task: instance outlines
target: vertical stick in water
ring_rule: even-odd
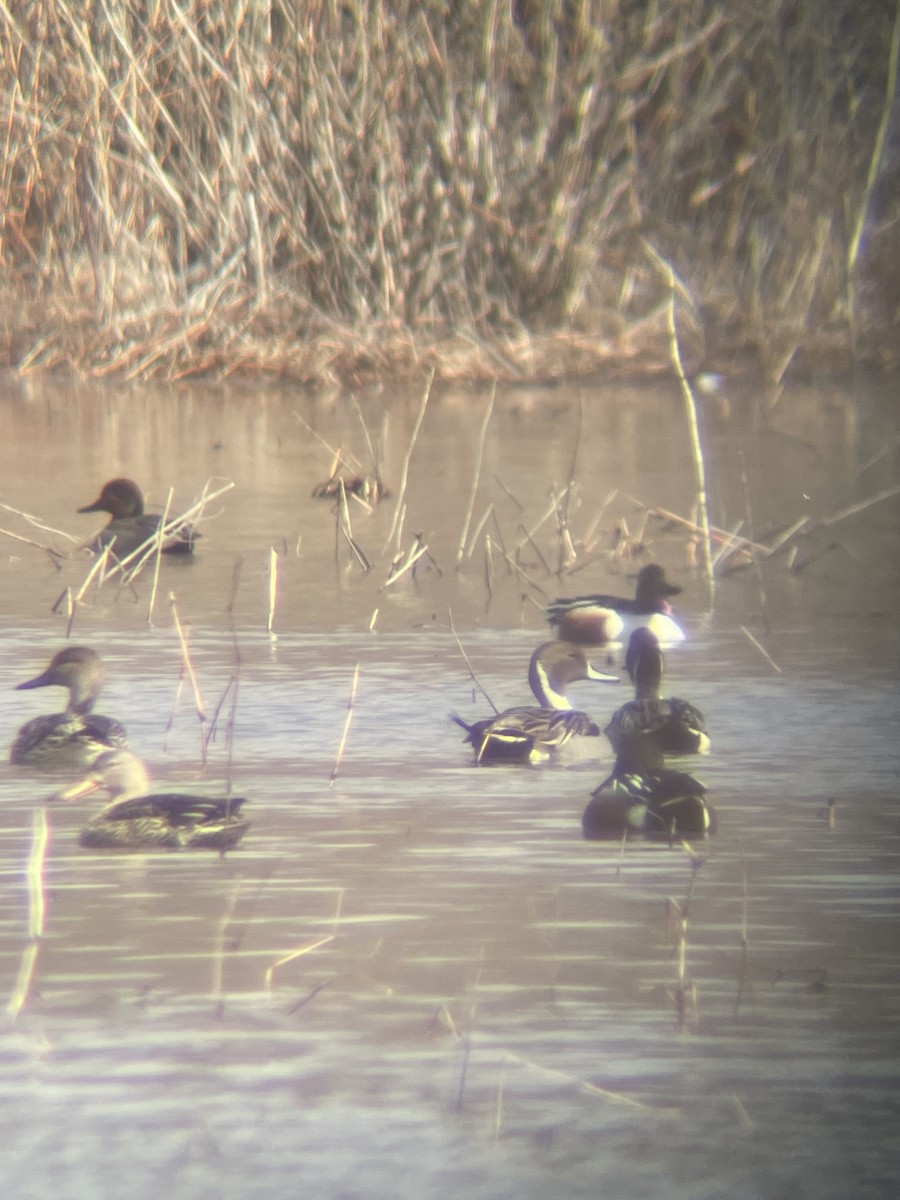
[[[268,604],[266,630],[270,635],[273,630],[274,615],[277,601],[278,573],[278,557],[274,547],[270,547],[269,568]]]
[[[407,488],[409,465],[418,434],[424,417],[434,377],[434,369],[429,375],[422,398],[418,415],[411,436],[401,474],[401,481],[398,490],[397,499],[390,531],[387,540],[386,547],[390,545],[398,531],[401,515],[405,508],[405,493]],[[395,549],[399,550],[399,535]]]
[[[695,475],[701,542],[702,561],[709,588],[711,600],[714,586],[713,579],[708,504],[703,453],[700,438],[695,397],[685,374],[678,344],[675,316],[675,289],[674,274],[670,268],[670,293],[668,311],[668,322],[672,363],[678,378],[684,400]]]
[[[201,762],[205,767],[207,759],[207,744],[205,735],[206,715],[202,697],[193,667],[185,634],[178,615],[175,593],[169,592],[169,600],[181,649],[184,671],[191,685],[194,697],[195,707],[200,725]]]
[[[148,625],[152,625],[153,613],[157,594],[162,551],[164,542],[163,531],[169,519],[170,509],[173,497],[173,488],[169,487],[165,507],[156,532],[154,556],[154,569],[147,618]]]
[[[340,765],[346,745],[353,713],[359,678],[360,666],[358,662],[355,666],[350,695],[347,707],[347,713],[333,768],[330,777],[329,786],[332,787],[337,777]]]
[[[645,242],[645,250],[666,279],[669,287],[669,300],[667,314],[669,337],[670,358],[684,398],[696,483],[703,567],[708,583],[710,602],[712,602],[714,589],[708,506],[704,461],[699,431],[695,398],[684,371],[677,335],[675,311],[675,296],[678,289],[690,302],[690,297],[683,285],[677,281],[674,269],[649,243]]]

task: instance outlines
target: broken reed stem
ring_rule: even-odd
[[[278,556],[274,547],[270,547],[268,581],[268,601],[266,627],[266,632],[270,635],[273,631],[274,618],[277,601],[278,579]]]
[[[423,393],[420,406],[411,436],[401,473],[401,479],[391,526],[385,546],[386,551],[391,544],[397,532],[398,535],[396,549],[399,550],[399,534],[400,517],[405,505],[405,496],[408,480],[409,465],[420,428],[422,424],[427,406],[435,373],[433,368],[429,374]]]
[[[46,897],[44,875],[47,848],[49,844],[49,827],[45,807],[34,809],[32,839],[26,873],[29,900],[28,927],[29,941],[23,952],[15,985],[6,1006],[6,1015],[12,1022],[18,1017],[30,994],[36,970],[41,938],[44,932],[46,911]]]
[[[341,466],[364,475],[364,469],[359,461],[350,453],[344,458],[342,449],[334,449],[296,410],[292,410],[292,415],[303,425],[307,432],[323,446],[332,456],[333,464],[330,477],[333,477]]]
[[[351,401],[357,414],[362,429],[369,453],[373,474],[380,487],[382,479],[382,465],[380,457],[376,452],[358,400],[355,395],[351,395]]]
[[[328,786],[333,788],[339,769],[347,742],[354,709],[358,686],[360,670],[360,665],[357,661],[354,670],[350,695],[347,706],[347,712],[340,741],[338,747]]]
[[[501,546],[497,547],[506,562],[522,579],[526,583],[543,597],[549,600],[549,593],[542,587],[531,579],[524,570]]]
[[[490,705],[495,714],[499,714],[500,711],[486,690],[477,676],[455,628],[451,610],[448,607],[448,618],[450,629],[456,641],[457,645],[469,671],[472,680]]]
[[[428,545],[422,541],[422,534],[416,534],[414,543],[400,564],[394,564],[388,578],[379,590],[383,591],[414,566],[419,559],[428,553]]]
[[[193,692],[195,708],[200,726],[201,762],[205,767],[207,759],[207,743],[205,735],[206,715],[202,698],[190,655],[186,637],[178,615],[175,593],[169,592],[169,600],[174,622],[180,645],[184,671],[190,683]]]
[[[739,625],[740,629],[752,644],[766,660],[777,674],[783,675],[783,671],[774,660],[766,649],[750,631],[745,625]]]
[[[516,1063],[540,1074],[575,1086],[580,1090],[588,1094],[600,1097],[625,1106],[664,1115],[673,1115],[681,1111],[679,1106],[647,1104],[624,1093],[611,1090],[579,1078],[561,1070],[544,1066],[513,1052],[507,1052],[506,1059]]]
[[[265,975],[265,990],[270,994],[273,989],[275,971],[300,957],[310,953],[324,945],[334,940],[334,934],[328,934],[306,945],[288,953],[271,964],[267,969]]]
[[[516,550],[521,548],[525,541],[531,540],[544,523],[551,517],[557,513],[559,504],[563,496],[566,489],[565,488],[556,493],[552,493],[550,502],[547,508],[543,514],[533,526],[525,534],[523,540],[516,544]]]
[[[479,483],[488,428],[492,414],[496,395],[496,381],[492,386],[487,406],[482,421],[477,447],[475,465],[468,503],[456,556],[456,569],[459,570],[463,559]]]
[[[223,989],[224,973],[225,941],[228,928],[233,918],[242,882],[242,878],[237,878],[231,893],[230,900],[219,922],[217,933],[213,967],[212,993],[218,1004],[220,1016],[224,997]]]
[[[43,532],[51,533],[74,543],[80,543],[79,538],[66,532],[44,524],[41,520],[33,515],[0,501],[0,509],[20,517],[28,523]],[[0,529],[0,533],[4,533],[11,538],[22,541],[41,549],[51,551],[51,548],[36,542],[31,542],[17,534]]]
[[[557,511],[558,555],[557,576],[561,577],[565,566],[575,560],[576,554],[570,530],[570,504],[574,486],[583,427],[583,406],[580,392],[579,394],[576,429],[566,485],[561,500],[561,504]]]
[[[702,535],[701,527],[697,523],[674,512],[657,505],[650,505],[627,493],[622,493],[624,498],[638,507],[665,520],[679,524],[697,534]],[[765,556],[771,551],[769,547],[742,537],[738,537],[733,533],[713,525],[709,527],[711,540],[724,541],[737,541],[742,548],[750,549]]]
[[[4,528],[0,528],[0,534],[11,539],[40,550],[44,552],[50,556],[55,565],[59,567],[61,562],[66,556],[49,546],[18,534]]]
[[[163,545],[163,539],[160,532],[167,524],[173,496],[173,489],[170,485],[164,510],[160,521],[155,540],[154,569],[151,591],[148,607],[147,623],[151,626],[157,592]]]
[[[835,511],[830,515],[812,524],[811,529],[826,528],[845,519],[850,516],[855,515],[876,504],[900,494],[900,484],[890,486],[865,499]]]
[[[487,523],[494,511],[494,504],[490,501],[478,522],[471,536],[465,556],[471,559],[474,553],[475,548],[480,542],[481,535]]]

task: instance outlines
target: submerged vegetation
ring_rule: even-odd
[[[660,369],[669,362],[666,321],[671,280],[677,288],[679,330],[688,367],[755,360],[776,384],[791,364],[862,357],[890,364],[896,355],[899,159],[891,138],[900,28],[896,0],[667,1],[479,0],[448,6],[441,0],[239,1],[174,0],[20,0],[0,7],[0,97],[4,143],[0,183],[3,361],[23,371],[64,367],[99,375],[173,378],[201,372],[273,371],[306,381],[419,371],[513,378],[590,372],[610,365]]]

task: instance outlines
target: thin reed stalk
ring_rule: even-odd
[[[155,544],[153,579],[148,607],[147,623],[151,626],[157,593],[163,545],[163,541],[158,529]],[[160,521],[160,529],[164,528],[168,522],[174,490],[170,485],[167,495],[166,503]]]
[[[329,787],[333,787],[337,777],[346,747],[355,704],[359,681],[360,665],[358,661],[355,666],[351,686],[350,694],[347,705],[347,711],[334,763],[329,780]]]
[[[428,403],[435,374],[433,368],[429,374],[423,392],[418,412],[402,467],[400,482],[391,525],[385,546],[385,550],[390,546],[396,536],[395,550],[399,552],[399,538],[402,525],[401,514],[405,513],[405,498],[408,481],[409,466]]]
[[[273,992],[275,972],[284,966],[300,958],[333,941],[335,934],[328,934],[287,953],[274,962],[267,968],[264,979],[265,990],[269,993]]]
[[[269,558],[268,583],[268,600],[266,624],[266,632],[272,635],[278,592],[278,555],[274,547],[270,547]]]
[[[649,256],[663,272],[669,289],[667,319],[670,359],[683,396],[695,476],[696,500],[699,516],[701,560],[709,591],[710,605],[713,599],[715,582],[713,573],[705,466],[694,394],[686,376],[679,346],[676,322],[676,289],[684,295],[685,289],[676,280],[675,272],[670,263],[661,257],[648,243],[647,248]]]
[[[204,704],[190,654],[187,639],[178,614],[175,593],[169,592],[169,601],[175,627],[181,651],[183,672],[190,684],[194,700],[194,704],[199,724],[201,755],[201,762],[204,767],[207,761],[207,739],[205,735],[207,720]]]
[[[456,631],[451,610],[448,608],[448,619],[450,628],[461,654],[465,662],[471,678],[473,682],[485,698],[493,710],[495,714],[499,714],[500,711],[481,682],[474,670],[464,647]]]
[[[783,675],[783,671],[766,649],[745,625],[739,625],[740,629],[750,642],[759,652],[765,659],[777,674]]]

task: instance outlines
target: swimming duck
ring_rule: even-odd
[[[662,749],[642,733],[625,737],[620,743],[613,772],[593,793],[582,817],[583,836],[588,839],[618,838],[631,831],[651,837],[678,837],[714,834],[717,828],[716,812],[706,798],[706,787],[689,774],[665,768]]]
[[[557,628],[559,638],[572,642],[591,645],[604,645],[623,634],[628,635],[637,627],[648,626],[662,643],[684,642],[685,634],[673,617],[668,597],[681,593],[681,588],[667,581],[663,568],[657,564],[648,564],[642,568],[637,577],[636,590],[634,599],[598,594],[556,599],[546,609],[547,620]]]
[[[703,716],[695,706],[678,698],[661,698],[664,658],[656,635],[647,627],[640,627],[631,634],[626,655],[625,666],[635,688],[635,700],[624,705],[614,713],[604,731],[615,751],[628,736],[638,734],[650,737],[665,755],[708,754],[710,744]]]
[[[587,679],[617,683],[618,677],[597,671],[590,663],[583,647],[562,641],[550,641],[539,646],[532,655],[529,666],[529,684],[540,706],[520,706],[509,708],[494,716],[470,724],[454,713],[450,717],[468,733],[465,741],[473,745],[478,763],[499,762],[535,762],[544,760],[575,736],[599,736],[599,726],[585,713],[571,708],[566,693],[569,683]]]
[[[148,794],[150,782],[145,766],[137,756],[125,750],[112,750],[98,757],[89,773],[80,781],[57,794],[56,799],[72,801],[101,788],[107,792],[111,801],[84,827],[79,836],[80,845],[91,848],[178,848],[228,850],[237,845],[251,825],[238,815],[246,798],[213,798],[176,793]]]
[[[162,520],[162,515],[144,513],[144,498],[139,486],[129,479],[119,478],[105,482],[97,500],[78,509],[78,513],[105,512],[110,514],[111,520],[88,544],[88,548],[98,554],[109,544],[118,560],[126,558],[156,535]],[[164,540],[162,552],[168,554],[188,554],[193,551],[194,543],[201,535],[189,524],[176,528]],[[169,517],[166,525],[177,518]]]
[[[126,732],[121,723],[113,719],[95,714],[91,711],[105,680],[105,668],[99,656],[88,646],[67,646],[56,654],[45,671],[35,678],[17,685],[17,690],[29,690],[53,685],[68,688],[69,702],[65,712],[36,717],[21,727],[11,749],[10,760],[12,764],[52,765],[69,763],[90,764],[100,754],[109,749],[126,746]]]

